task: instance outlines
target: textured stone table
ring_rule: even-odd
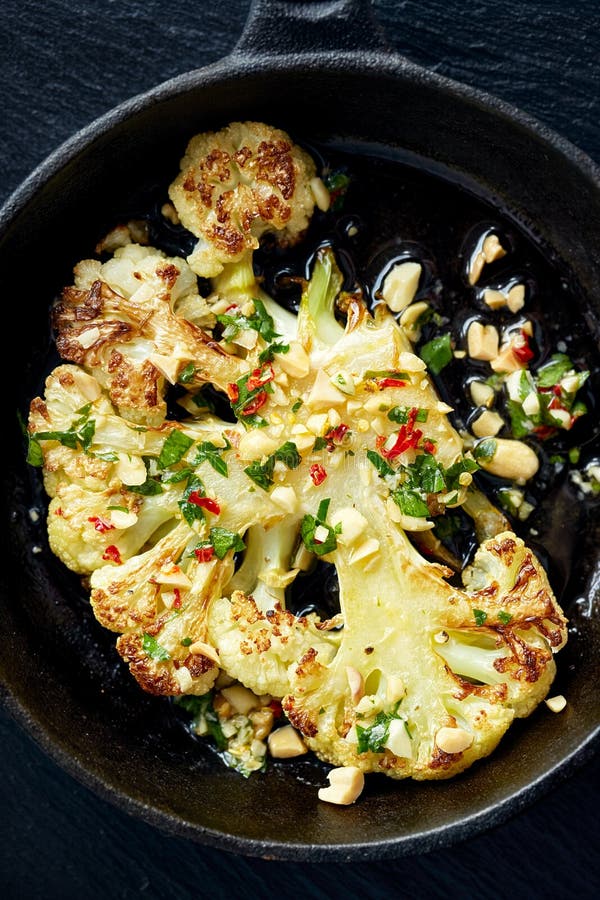
[[[600,761],[597,756],[504,825],[452,848],[384,863],[321,864],[279,863],[237,857],[166,835],[120,811],[87,791],[48,759],[10,717],[0,709],[0,895],[4,898],[120,898],[267,897],[282,891],[289,897],[495,898],[500,897],[588,898],[600,894],[597,813],[599,802]],[[79,0],[3,0],[0,21],[0,159],[0,202],[61,141],[122,100],[172,76],[224,56],[242,31],[249,0],[230,0],[226,3],[146,0]],[[552,0],[459,3],[455,0],[376,0],[374,9],[393,46],[416,62],[501,96],[552,126],[600,162],[600,6],[591,0],[563,4]]]

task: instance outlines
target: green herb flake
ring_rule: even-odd
[[[397,720],[403,718],[397,714],[398,703],[393,712],[379,712],[370,726],[364,727],[356,724],[357,738],[357,749],[359,753],[371,752],[378,753],[384,752],[386,743],[389,737],[390,724],[393,720]],[[409,737],[412,737],[409,731]]]
[[[420,355],[430,371],[435,375],[439,374],[453,359],[453,353],[450,333],[445,334],[435,338],[422,346],[420,350]]]
[[[487,461],[491,460],[494,456],[497,450],[497,440],[493,438],[486,438],[475,445],[474,449],[472,451],[476,461],[482,460]]]
[[[487,619],[487,613],[484,611],[479,609],[473,608],[473,613],[476,625],[479,626],[483,626]]]
[[[380,477],[383,477],[396,474],[394,469],[388,464],[386,460],[375,451],[367,450],[366,454],[368,459],[376,469]]]
[[[27,463],[33,466],[38,467],[43,466],[43,453],[40,445],[35,436],[30,433],[23,417],[19,411],[17,411],[17,418],[23,436],[27,444],[26,459]]]
[[[192,726],[195,730],[202,724],[202,733],[212,737],[218,749],[223,752],[229,744],[223,733],[219,717],[213,706],[213,692],[211,691],[201,696],[183,696],[175,698],[175,703],[193,716]]]
[[[194,468],[187,466],[176,470],[168,472],[163,472],[161,475],[161,483],[172,484],[178,483],[188,479],[194,475]]]
[[[498,612],[498,619],[502,625],[506,625],[513,619],[512,615],[502,610]]]
[[[306,548],[311,552],[318,556],[324,556],[334,551],[337,546],[336,530],[326,522],[329,507],[331,500],[328,498],[321,501],[319,505],[316,517],[308,514],[304,516],[301,525],[301,537]],[[327,530],[327,537],[321,543],[315,539],[315,532],[320,525]]]
[[[169,652],[157,642],[156,638],[147,633],[143,633],[142,649],[148,656],[157,661],[166,661],[171,659]]]
[[[207,461],[216,472],[224,477],[228,477],[228,467],[226,462],[220,455],[231,446],[228,441],[226,448],[219,448],[211,442],[203,442],[199,445],[197,453],[193,461],[194,466],[198,466],[204,462]]]
[[[239,534],[220,527],[214,527],[210,529],[210,542],[218,559],[222,560],[229,551],[239,552],[245,549],[246,545]]]
[[[293,403],[293,404],[291,408],[291,413],[295,413],[300,409],[303,404],[303,400],[299,398]]]
[[[186,522],[191,525],[196,521],[203,521],[205,517],[203,509],[199,506],[189,501],[189,497],[192,492],[196,492],[200,496],[205,496],[205,490],[204,485],[200,478],[194,475],[189,480],[183,492],[182,498],[178,503],[179,507]]]
[[[264,350],[259,355],[258,361],[262,364],[273,361],[275,354],[287,354],[289,351],[289,344],[281,343],[272,343]]]
[[[577,447],[573,447],[568,451],[569,462],[574,465],[578,463],[580,459],[581,450]]]
[[[409,420],[410,408],[396,406],[389,410],[387,416],[390,421],[400,424],[407,424]],[[422,423],[426,422],[428,418],[428,410],[423,408],[418,408],[414,421]]]
[[[301,462],[301,457],[298,451],[296,444],[290,441],[286,441],[283,445],[276,450],[273,455],[275,461],[283,462],[289,470],[297,468]]]
[[[189,647],[193,642],[193,639],[190,637],[184,637],[180,642],[181,646],[185,647]]]
[[[193,380],[196,370],[196,368],[192,362],[190,362],[183,368],[179,374],[177,379],[179,383],[188,384]]]
[[[558,383],[567,373],[573,369],[573,363],[567,355],[562,353],[558,353],[551,356],[549,361],[540,367],[536,375],[536,380],[539,387],[551,387]]]
[[[157,463],[160,469],[167,468],[179,462],[193,444],[193,440],[181,431],[177,430],[173,430],[168,436],[164,442],[159,455]]]
[[[392,492],[391,497],[404,515],[419,518],[426,518],[430,514],[428,506],[421,496],[416,491],[406,488],[401,488]]]
[[[269,487],[273,484],[273,473],[275,460],[270,456],[263,465],[257,460],[253,461],[250,465],[244,468],[244,471],[248,477],[264,490],[268,491]]]

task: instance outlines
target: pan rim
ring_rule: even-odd
[[[560,153],[586,177],[596,189],[600,189],[600,167],[585,152],[542,122],[494,95],[430,71],[393,52],[381,51],[321,51],[309,53],[260,55],[245,54],[235,51],[209,66],[182,73],[126,100],[92,121],[62,143],[41,161],[9,196],[0,209],[0,238],[47,183],[97,139],[149,106],[215,82],[243,75],[267,75],[284,67],[288,71],[310,68],[325,72],[361,72],[427,84],[455,98],[494,112],[497,116],[525,130]],[[122,810],[168,832],[226,851],[279,860],[314,861],[374,860],[428,852],[449,845],[502,823],[548,791],[575,768],[591,758],[596,749],[600,728],[595,728],[561,761],[552,765],[527,786],[516,789],[502,800],[449,824],[397,838],[342,844],[310,844],[258,840],[232,835],[192,823],[181,816],[145,803],[114,786],[80,759],[36,717],[8,686],[0,683],[0,697],[4,706],[26,733],[65,771],[93,792]]]

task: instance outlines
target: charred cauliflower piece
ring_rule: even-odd
[[[227,263],[235,262],[258,247],[260,237],[267,232],[275,232],[280,243],[295,243],[307,228],[315,203],[310,183],[316,176],[315,164],[306,152],[292,142],[285,132],[257,122],[235,122],[215,133],[204,133],[191,138],[181,163],[181,172],[170,187],[169,194],[183,225],[200,240],[187,261],[195,273],[208,277],[218,275]]]
[[[116,250],[113,258],[104,263],[96,260],[82,260],[75,269],[75,284],[65,289],[54,307],[52,316],[57,348],[64,359],[79,365],[97,378],[122,416],[134,422],[158,426],[166,417],[165,382],[176,383],[182,370],[193,362],[193,374],[189,384],[213,383],[224,390],[226,384],[237,379],[244,370],[240,360],[227,354],[206,330],[178,313],[179,306],[191,317],[193,310],[205,310],[205,303],[199,295],[195,276],[183,259],[169,258],[155,248],[127,245]]]

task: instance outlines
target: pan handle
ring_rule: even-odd
[[[232,53],[242,55],[279,55],[318,51],[390,51],[390,46],[372,10],[372,0],[252,0],[246,25]]]

